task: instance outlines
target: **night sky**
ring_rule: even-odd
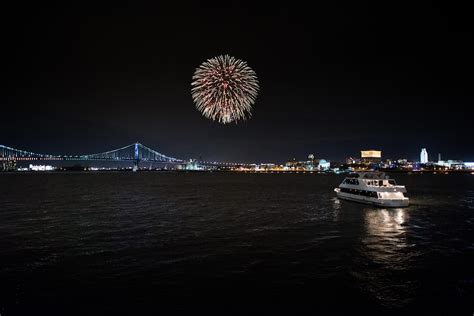
[[[29,7],[27,3],[3,8],[2,25],[3,76],[7,83],[1,97],[0,144],[42,153],[84,154],[112,149],[138,141],[167,155],[179,158],[201,158],[207,160],[254,162],[279,162],[294,158],[303,159],[311,152],[318,158],[341,160],[349,156],[359,157],[361,149],[381,149],[384,157],[418,159],[421,147],[427,147],[431,159],[441,152],[444,158],[474,161],[473,86],[474,55],[471,11],[461,6],[444,7],[445,3],[422,3],[399,6],[394,2],[383,6],[335,3],[309,6],[303,2],[288,1],[263,3],[226,1],[211,3],[169,1],[163,6],[157,1],[153,6],[122,5],[95,7]],[[220,54],[229,54],[246,61],[257,73],[261,89],[250,120],[236,124],[223,125],[206,119],[196,110],[190,94],[190,82],[195,69],[205,60]]]

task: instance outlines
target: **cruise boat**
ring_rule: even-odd
[[[409,205],[409,199],[403,194],[407,192],[404,185],[397,185],[395,180],[391,179],[382,172],[361,172],[359,173],[353,173],[346,177],[339,187],[334,189],[338,197],[339,198],[369,204],[386,207],[405,207]]]

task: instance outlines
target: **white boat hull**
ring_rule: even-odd
[[[336,190],[337,197],[346,200],[358,202],[368,204],[384,207],[396,208],[399,207],[407,207],[409,204],[409,198],[397,199],[379,199],[377,198],[358,195],[337,191]]]

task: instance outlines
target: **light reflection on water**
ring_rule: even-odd
[[[365,209],[365,223],[367,230],[367,236],[361,240],[365,246],[367,255],[375,262],[382,264],[387,264],[386,268],[393,269],[405,269],[406,260],[407,258],[401,255],[407,246],[406,235],[406,223],[409,219],[409,215],[405,209],[400,208],[398,209]]]
[[[363,281],[360,288],[365,292],[369,292],[371,296],[385,306],[400,307],[409,303],[408,294],[416,289],[416,285],[408,279],[404,279],[403,274],[411,269],[411,256],[415,255],[411,249],[411,245],[407,242],[407,223],[410,219],[408,210],[403,208],[391,209],[365,208],[364,220],[366,229],[366,235],[361,238],[361,245],[359,249],[361,257],[358,263],[367,267],[363,273]]]
[[[339,216],[341,208],[341,202],[337,197],[333,197],[335,198],[332,198],[332,209],[331,207],[332,212],[332,216],[334,221],[337,221],[339,218]]]
[[[409,189],[411,206],[403,209],[382,209],[337,199],[332,189],[343,180],[339,177],[313,176],[186,173],[106,173],[98,174],[64,174],[34,175],[3,174],[0,178],[0,259],[0,311],[20,305],[26,309],[39,303],[47,313],[59,302],[72,302],[81,306],[85,314],[100,306],[107,310],[121,307],[119,301],[130,307],[147,306],[157,310],[167,303],[172,308],[195,299],[212,305],[227,298],[239,298],[239,305],[246,311],[253,308],[253,297],[271,302],[265,306],[266,313],[281,311],[274,298],[291,306],[308,306],[311,315],[317,307],[337,308],[343,303],[352,309],[392,311],[400,307],[410,311],[416,308],[438,312],[442,306],[472,311],[474,244],[473,225],[474,177],[448,177],[439,182],[437,177],[396,176]],[[100,305],[92,300],[100,296]],[[90,280],[86,284],[76,280]]]

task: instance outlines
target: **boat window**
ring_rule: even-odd
[[[397,185],[396,184],[395,180],[391,179],[387,182],[389,182],[389,184],[393,185]]]
[[[357,195],[365,196],[369,197],[376,198],[378,197],[378,193],[374,191],[359,190],[355,189],[341,188],[341,192]]]
[[[345,184],[354,185],[359,185],[359,181],[356,179],[351,178],[347,178],[344,182]]]

